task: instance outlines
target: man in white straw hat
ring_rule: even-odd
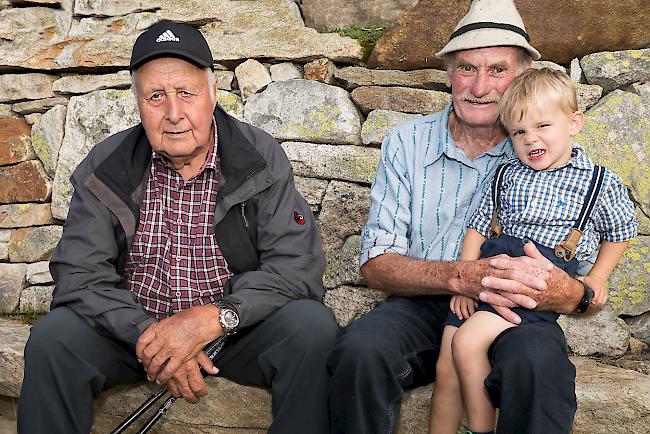
[[[433,382],[444,322],[448,314],[450,295],[459,294],[492,304],[503,317],[516,324],[521,319],[509,309],[517,306],[561,313],[579,311],[592,292],[542,256],[531,242],[525,246],[526,257],[502,256],[472,261],[457,261],[467,221],[477,206],[483,189],[488,186],[497,165],[515,156],[510,140],[497,119],[497,102],[516,75],[531,67],[533,61],[541,56],[531,45],[520,16],[511,0],[475,0],[450,37],[448,44],[435,56],[446,60],[453,101],[444,110],[397,126],[384,138],[382,157],[372,189],[368,222],[362,234],[361,269],[368,285],[386,292],[390,297],[344,330],[328,360],[332,433],[393,433],[397,427],[403,390]],[[566,356],[566,339],[556,322],[539,322],[508,329],[496,338],[488,353],[493,369],[484,382],[493,404],[500,409],[497,433],[570,433],[576,406],[574,389],[575,369]]]

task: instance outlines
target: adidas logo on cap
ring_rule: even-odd
[[[178,37],[176,37],[174,33],[170,30],[166,30],[166,31],[159,35],[157,39],[156,38],[156,42],[178,42],[180,41]]]

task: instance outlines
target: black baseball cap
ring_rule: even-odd
[[[186,24],[163,20],[149,28],[138,37],[133,47],[129,71],[133,71],[148,61],[161,57],[176,57],[191,62],[200,67],[209,67],[214,70],[212,54],[207,42],[199,30]]]

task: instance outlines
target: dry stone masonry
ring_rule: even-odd
[[[385,0],[370,2],[335,0],[215,0],[208,2],[196,0],[0,0],[0,312],[47,312],[54,284],[47,265],[62,231],[72,193],[70,174],[93,146],[110,135],[140,122],[127,68],[131,47],[138,34],[161,19],[181,20],[197,27],[207,37],[215,59],[219,104],[233,116],[264,129],[280,142],[294,169],[295,181],[317,218],[328,263],[323,278],[326,288],[325,303],[344,326],[384,300],[385,293],[367,288],[358,268],[360,235],[368,213],[370,189],[379,160],[381,142],[392,127],[441,109],[450,101],[446,73],[432,55],[446,42],[452,27],[465,12],[470,0],[455,5],[439,0]],[[597,162],[619,173],[636,205],[641,228],[610,281],[610,306],[591,318],[561,317],[578,372],[576,387],[579,405],[573,432],[645,433],[650,423],[650,382],[645,374],[596,362],[584,356],[624,357],[634,351],[647,353],[650,342],[650,89],[650,14],[643,0],[604,2],[597,0],[515,0],[543,59],[534,66],[566,70],[577,85],[580,108],[586,112],[586,125],[577,139]],[[263,433],[270,423],[270,395],[268,390],[239,386],[222,379],[208,380],[213,398],[204,399],[198,408],[179,402],[161,422],[159,433]],[[0,431],[11,425],[22,379],[22,349],[28,336],[28,326],[0,318]],[[149,394],[153,388],[142,384],[113,389],[103,394],[97,404],[96,432],[106,432]],[[361,63],[363,50],[358,41],[325,31],[352,24],[380,24],[389,21],[397,24],[376,46],[367,67]],[[399,433],[426,432],[431,386],[408,392],[403,402]]]

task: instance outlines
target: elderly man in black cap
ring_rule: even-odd
[[[187,25],[162,21],[139,36],[133,48],[130,71],[142,123],[110,137],[96,145],[70,178],[75,189],[64,231],[50,265],[56,283],[51,312],[34,326],[25,350],[25,375],[18,408],[18,432],[27,434],[52,433],[89,433],[93,422],[93,400],[107,386],[145,378],[165,385],[171,394],[196,404],[208,391],[200,370],[246,384],[272,388],[272,433],[327,433],[328,427],[325,359],[336,341],[337,327],[332,315],[321,303],[324,290],[321,283],[324,260],[319,235],[309,206],[295,189],[290,165],[279,144],[265,132],[230,117],[216,103],[217,87],[212,70],[213,62],[209,46],[199,31]],[[225,346],[213,363],[202,350],[209,342],[228,334]]]
[[[475,261],[457,261],[467,222],[499,163],[515,157],[512,146],[497,117],[497,103],[516,75],[528,68],[540,55],[529,43],[529,37],[512,0],[475,0],[437,57],[445,58],[453,101],[442,111],[395,127],[384,140],[381,159],[371,193],[372,199],[368,222],[362,234],[361,270],[368,284],[392,296],[345,329],[328,361],[332,432],[386,434],[396,431],[404,390],[434,381],[444,321],[449,313],[450,295],[458,294],[491,303],[502,316],[516,324],[520,319],[508,308],[518,306],[561,313],[584,312],[594,292],[553,265],[530,242],[523,248],[527,256],[511,258],[504,255]],[[500,408],[497,433],[570,433],[576,405],[574,389],[575,369],[566,356],[566,339],[556,322],[541,322],[508,329],[496,338],[489,352],[492,369],[484,383],[494,405]],[[458,428],[433,427],[431,431],[455,433]]]

